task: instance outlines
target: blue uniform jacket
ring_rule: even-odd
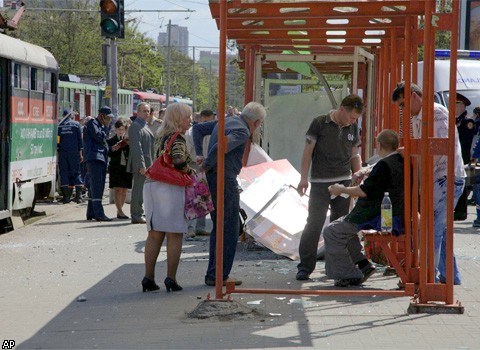
[[[84,161],[88,162],[97,160],[102,162],[107,163],[108,154],[108,150],[107,137],[109,133],[110,128],[103,126],[96,118],[91,120],[85,125],[84,130],[84,136],[83,140],[84,144]]]
[[[250,132],[247,122],[241,117],[230,117],[225,119],[225,134],[227,138],[227,142],[225,158],[225,178],[231,178],[235,179],[240,172],[242,167],[242,159],[246,144],[250,136]],[[218,121],[211,121],[197,124],[192,127],[192,135],[196,154],[203,154],[203,140],[204,136],[211,135],[210,141],[208,146],[208,150],[204,165],[205,171],[216,170],[217,162],[218,138]]]
[[[58,149],[61,152],[78,153],[83,148],[83,144],[81,131],[81,127],[79,122],[72,120],[67,117],[60,122],[58,126],[58,134],[59,138]]]

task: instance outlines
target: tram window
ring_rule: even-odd
[[[44,86],[44,91],[48,93],[51,93],[51,74],[52,76],[51,72],[45,71],[44,74],[44,78],[43,82]]]
[[[30,73],[30,82],[31,90],[37,90],[37,69],[32,67]]]
[[[55,73],[51,73],[50,80],[50,92],[54,94],[57,92],[57,77]]]
[[[45,91],[44,90],[44,72],[42,69],[38,69],[37,72],[37,90],[41,92]]]
[[[29,80],[28,71],[28,67],[24,65],[21,65],[21,70],[20,79],[21,83],[20,88],[28,90],[28,84]]]
[[[15,63],[14,66],[14,86],[15,88],[19,88],[20,86],[20,75],[21,73],[20,64]]]

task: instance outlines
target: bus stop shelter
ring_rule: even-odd
[[[223,216],[223,172],[226,138],[219,137],[218,159],[217,256],[216,300],[223,300],[226,295],[242,293],[317,295],[363,295],[412,296],[409,312],[433,310],[437,312],[463,312],[462,304],[454,299],[453,274],[453,191],[455,142],[448,142],[455,139],[454,109],[450,109],[448,138],[435,138],[433,127],[433,94],[435,35],[442,30],[451,34],[450,105],[455,105],[459,10],[460,1],[410,0],[295,1],[277,0],[210,0],[209,5],[220,32],[219,109],[219,135],[225,133],[226,40],[234,40],[238,48],[241,65],[245,73],[245,102],[255,101],[261,102],[263,77],[267,72],[280,71],[276,62],[303,62],[319,72],[351,74],[351,93],[363,88],[366,108],[363,123],[362,145],[372,153],[375,135],[386,127],[400,132],[401,124],[406,130],[410,124],[410,82],[417,82],[419,53],[423,53],[423,75],[422,138],[412,139],[409,132],[403,132],[402,144],[405,149],[405,157],[412,162],[405,162],[405,174],[413,173],[412,178],[405,177],[405,224],[405,233],[400,240],[390,235],[372,238],[381,243],[406,288],[399,290],[344,290],[287,290],[238,288],[229,282],[224,293],[222,288]],[[446,155],[448,160],[447,187],[447,275],[445,284],[435,283],[434,253],[433,188],[433,157],[437,155]],[[405,81],[405,107],[402,113],[391,101],[391,95],[398,82]],[[403,257],[400,262],[396,248],[399,244],[404,246]]]

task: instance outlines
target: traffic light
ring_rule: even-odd
[[[124,38],[124,0],[101,0],[100,3],[101,21],[100,23],[102,36],[110,38]]]

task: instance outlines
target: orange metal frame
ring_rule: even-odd
[[[419,140],[412,140],[409,133],[410,109],[406,107],[403,112],[403,144],[405,148],[405,157],[412,162],[405,162],[405,174],[413,173],[412,178],[405,176],[405,222],[412,222],[411,226],[407,225],[405,235],[405,263],[400,276],[405,285],[405,290],[284,290],[237,288],[232,283],[228,283],[224,294],[221,286],[223,247],[223,188],[225,137],[219,139],[218,171],[217,244],[217,277],[216,300],[222,300],[226,294],[243,293],[315,295],[367,295],[412,296],[414,306],[428,306],[440,304],[447,307],[459,307],[458,302],[454,304],[453,285],[453,188],[455,143],[447,141],[455,139],[454,109],[450,110],[448,139],[435,138],[433,128],[433,102],[434,54],[435,30],[447,30],[451,32],[450,106],[455,105],[456,79],[456,65],[458,41],[458,24],[460,0],[453,0],[451,12],[437,13],[435,0],[397,0],[299,1],[295,2],[242,0],[210,0],[211,13],[220,30],[219,135],[224,133],[226,38],[237,41],[242,66],[245,70],[245,103],[252,101],[255,95],[255,58],[257,54],[308,51],[312,54],[351,54],[353,47],[360,46],[375,56],[375,108],[370,117],[375,119],[376,134],[384,128],[400,129],[399,110],[391,103],[391,95],[398,81],[405,80],[405,107],[410,105],[410,83],[417,81],[418,47],[424,46],[422,136]],[[433,155],[448,155],[447,192],[447,284],[434,284],[433,247]],[[349,65],[328,63],[329,71],[336,69],[348,69]],[[274,64],[264,63],[262,73],[276,69]],[[326,72],[325,64],[312,62],[322,72]],[[420,209],[416,199],[420,195]],[[419,223],[418,211],[422,218]]]

